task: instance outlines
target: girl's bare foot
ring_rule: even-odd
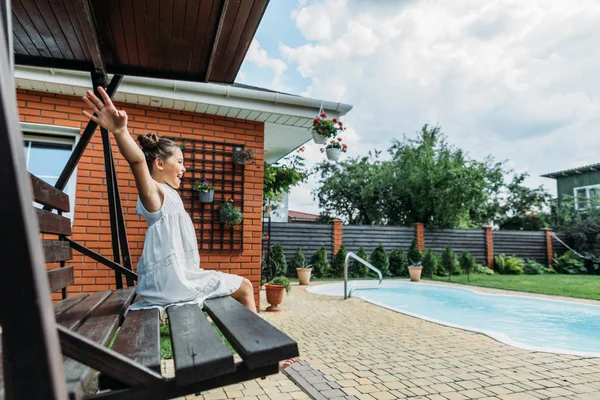
[[[279,362],[279,370],[281,371],[293,364],[297,362],[298,360],[297,358],[294,358],[285,360]]]

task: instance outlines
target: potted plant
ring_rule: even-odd
[[[267,302],[271,305],[265,310],[268,311],[274,312],[283,311],[279,305],[283,302],[284,292],[289,293],[291,288],[289,279],[283,276],[280,276],[273,279],[265,284]]]
[[[240,147],[236,147],[233,154],[233,163],[236,164],[244,165],[248,162],[253,163],[255,163],[255,159],[256,160],[254,151],[251,149],[244,149]]]
[[[410,277],[410,281],[417,282],[419,282],[421,277],[422,270],[421,261],[415,262],[412,261],[412,259],[409,259],[411,263],[412,264],[408,266],[408,269]]]
[[[233,199],[229,199],[220,205],[220,222],[229,225],[237,225],[241,223],[243,219],[243,214],[234,204]]]
[[[294,257],[290,263],[291,267],[296,269],[300,285],[309,285],[312,269],[311,265],[305,265],[305,258],[301,250],[302,249],[298,247]]]
[[[326,144],[327,139],[335,137],[337,134],[345,129],[341,121],[335,118],[331,119],[328,119],[326,114],[323,112],[314,119],[312,129],[313,138],[316,144]]]
[[[214,196],[214,187],[210,181],[205,179],[199,182],[195,182],[192,189],[199,192],[199,201],[205,203],[209,203],[213,202]]]
[[[328,160],[333,161],[337,161],[339,158],[342,152],[347,152],[347,145],[341,143],[342,139],[341,137],[338,137],[337,140],[332,140],[328,143],[324,149],[321,149],[321,152],[325,151],[327,156]]]
[[[263,193],[263,204],[265,208],[265,214],[278,208],[285,194],[290,192],[291,188],[305,182],[309,174],[306,168],[304,159],[299,153],[304,152],[304,147],[299,147],[298,152],[275,164],[264,163]]]

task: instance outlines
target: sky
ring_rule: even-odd
[[[525,183],[532,188],[542,185],[555,196],[555,181],[538,175],[600,162],[600,50],[600,0],[594,0],[312,0],[271,0],[236,81],[314,98],[350,104],[354,107],[343,120],[348,129],[343,138],[350,151],[341,157],[362,156],[372,149],[387,150],[393,138],[414,137],[424,124],[439,125],[450,143],[469,152],[470,157],[481,160],[489,154],[517,173],[528,172],[530,177]],[[314,176],[305,184],[292,190],[289,201],[289,210],[318,213],[319,208],[311,193],[316,185]],[[310,167],[325,157],[311,141],[304,153]]]

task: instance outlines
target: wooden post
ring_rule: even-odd
[[[23,138],[20,131],[13,71],[10,62],[13,51],[7,36],[12,34],[4,22],[10,17],[10,1],[0,0],[0,7],[4,10],[0,20],[0,178],[3,190],[3,199],[0,213],[3,229],[0,251],[3,257],[0,275],[0,322],[2,328],[2,338],[4,393],[0,393],[0,397],[8,399],[64,399],[68,398],[60,348],[40,239],[38,225],[32,204],[31,183],[26,168],[23,150]]]
[[[483,226],[484,233],[485,237],[486,251],[486,263],[489,269],[494,269],[494,254],[493,235],[492,226]]]
[[[550,228],[542,228],[541,230],[545,232],[546,244],[547,265],[552,267],[553,263],[553,252],[552,233],[552,229]]]
[[[422,253],[425,249],[424,225],[423,223],[422,223],[415,223],[413,225],[415,229],[415,235],[417,242],[417,246]]]

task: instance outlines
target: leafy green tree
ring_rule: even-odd
[[[423,255],[422,264],[423,269],[422,271],[422,275],[428,277],[432,278],[436,270],[437,266],[437,258],[431,249],[426,249]]]
[[[343,243],[335,256],[332,268],[332,275],[335,277],[343,277],[345,260],[347,255],[347,251]]]
[[[372,251],[370,258],[370,263],[381,271],[383,277],[387,277],[391,276],[389,268],[389,258],[386,252],[381,243]]]
[[[449,282],[451,279],[451,275],[455,272],[457,263],[456,256],[454,252],[450,246],[447,246],[442,254],[442,264],[445,270],[449,276]]]
[[[316,277],[322,277],[327,275],[330,271],[330,264],[327,258],[327,252],[324,246],[322,246],[311,256],[311,265],[313,268],[314,273]]]
[[[303,268],[305,263],[305,258],[301,248],[297,248],[296,252],[293,259],[292,259],[290,263],[290,267],[294,270],[298,268]]]
[[[462,270],[464,272],[467,274],[467,279],[469,283],[470,281],[470,274],[475,268],[476,263],[475,260],[471,254],[467,251],[463,251],[460,257],[459,263]]]
[[[547,211],[550,202],[551,196],[542,186],[533,189],[528,187],[523,184],[524,180],[528,177],[528,173],[523,173],[514,175],[512,180],[503,190],[503,198],[502,205],[498,207],[494,222],[498,225],[500,229],[509,230],[526,230],[537,231],[544,227],[550,226],[549,217]]]
[[[413,239],[409,248],[408,255],[407,255],[409,263],[409,265],[415,264],[421,261],[422,261],[422,253],[419,249],[418,247],[416,238],[413,238]]]
[[[390,273],[394,276],[408,276],[408,259],[405,252],[401,249],[396,249],[398,250],[393,250],[390,254],[389,258],[390,268]]]
[[[287,271],[287,265],[282,245],[278,243],[271,247],[271,261],[275,264],[276,268],[276,276],[284,276]]]
[[[369,268],[363,264],[356,260],[355,259],[352,263],[353,277],[364,277],[368,275]],[[369,257],[365,249],[361,246],[356,254],[360,258],[368,262],[369,262]]]

